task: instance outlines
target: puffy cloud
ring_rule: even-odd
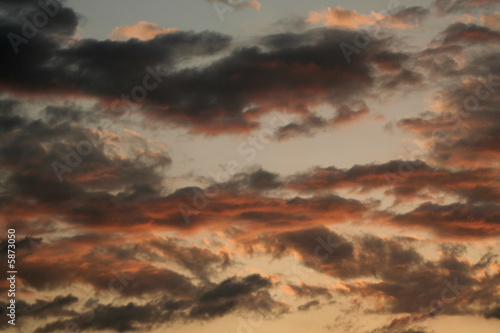
[[[157,24],[144,21],[139,21],[138,23],[120,27],[116,27],[109,36],[111,40],[124,40],[132,38],[136,38],[143,41],[152,39],[158,35],[171,33],[180,31],[176,28],[165,28],[158,25]]]
[[[324,12],[310,12],[307,22],[312,23],[317,23],[322,22],[325,26],[329,26],[349,28],[357,28],[361,26],[369,26],[378,25],[393,29],[409,29],[419,25],[422,21],[429,14],[429,10],[422,7],[399,8],[388,15],[376,12],[372,12],[369,14],[361,14],[354,10],[345,9],[339,6],[335,8],[328,7]]]
[[[248,133],[262,126],[260,117],[276,110],[286,111],[299,116],[305,123],[281,129],[278,138],[308,132],[317,124],[321,127],[354,121],[369,111],[366,107],[356,108],[365,94],[400,86],[421,84],[417,74],[400,65],[404,56],[400,56],[399,65],[392,65],[393,70],[380,77],[374,69],[393,48],[389,40],[378,40],[372,36],[370,45],[347,67],[344,54],[338,50],[339,42],[353,40],[357,33],[352,31],[329,29],[310,30],[299,34],[286,33],[266,36],[241,48],[232,48],[231,37],[213,32],[192,32],[170,31],[166,34],[158,27],[141,23],[136,26],[123,27],[120,31],[129,35],[144,31],[142,40],[133,38],[125,41],[109,40],[101,41],[86,39],[71,42],[55,38],[45,29],[33,40],[18,47],[26,51],[15,54],[7,38],[2,39],[2,45],[9,50],[0,59],[11,66],[1,68],[1,84],[7,86],[10,93],[38,96],[46,92],[79,98],[88,97],[99,99],[103,105],[134,104],[144,111],[143,116],[152,121],[160,120],[172,125],[188,128],[190,132],[210,135],[226,133]],[[309,110],[325,104],[330,105],[338,110],[338,114],[325,122],[311,118]],[[21,30],[21,23],[3,23],[0,29],[6,33]],[[193,65],[194,60],[212,55],[217,60],[204,65]],[[138,93],[143,84],[156,87],[143,93]]]
[[[320,296],[330,298],[330,294],[355,295],[379,302],[384,306],[377,311],[402,315],[390,324],[387,329],[403,328],[441,313],[456,314],[481,313],[495,304],[498,291],[496,287],[500,277],[498,269],[498,254],[487,253],[475,263],[465,257],[466,247],[457,243],[440,244],[440,257],[426,260],[416,249],[419,244],[417,240],[406,241],[400,238],[387,238],[370,235],[346,237],[326,228],[316,228],[284,233],[269,233],[257,238],[246,238],[245,248],[270,253],[279,257],[286,255],[297,255],[305,266],[339,279],[340,284],[332,289],[317,286],[289,284],[288,288],[297,296],[314,298]],[[244,242],[245,237],[239,237],[238,242]],[[305,311],[311,306],[303,305]],[[491,273],[482,274],[487,271]]]
[[[480,26],[472,24],[457,23],[450,26],[443,32],[444,37],[443,44],[453,44],[458,42],[473,43],[496,43],[500,42],[500,33],[485,27]]]
[[[338,7],[310,15],[308,21],[330,26],[308,30],[298,23],[296,31],[263,35],[236,47],[230,36],[214,32],[181,32],[144,22],[114,29],[115,40],[74,39],[80,16],[61,4],[59,15],[16,53],[7,34],[22,33],[22,22],[12,19],[22,11],[30,17],[40,6],[34,1],[1,1],[2,52],[0,83],[11,99],[0,99],[0,167],[2,226],[16,227],[20,293],[32,301],[19,301],[19,317],[38,326],[36,332],[53,332],[74,326],[84,331],[146,331],[180,323],[187,323],[258,311],[274,318],[295,310],[306,311],[347,298],[351,303],[375,301],[367,311],[391,316],[391,322],[374,332],[421,332],[415,323],[438,314],[434,300],[440,298],[448,282],[467,285],[457,296],[450,288],[444,295],[457,298],[442,311],[450,315],[475,314],[495,321],[498,316],[498,259],[493,250],[474,262],[466,257],[466,246],[444,245],[440,241],[488,242],[500,233],[500,193],[498,189],[498,90],[500,71],[498,62],[496,14],[479,16],[473,23],[453,23],[422,48],[410,48],[386,29],[384,38],[369,35],[370,43],[348,64],[339,44],[355,40],[358,28],[378,24],[389,29],[417,28],[430,13],[423,7],[400,8],[389,14],[364,14]],[[172,187],[168,170],[174,161],[167,146],[142,137],[139,129],[101,127],[104,120],[115,124],[123,115],[121,93],[131,94],[147,75],[158,83],[137,105],[139,119],[147,125],[181,127],[196,135],[247,134],[264,126],[263,119],[277,111],[287,114],[286,120],[266,134],[278,141],[314,134],[372,117],[370,102],[388,94],[429,87],[435,91],[435,101],[426,112],[404,118],[398,117],[387,126],[416,137],[422,147],[434,143],[433,150],[409,159],[376,162],[346,167],[318,166],[286,176],[255,166],[236,171],[231,177],[205,187]],[[256,258],[293,261],[297,269],[309,269],[321,282],[293,282],[287,273],[270,275],[253,267],[238,268]],[[441,14],[488,8],[497,1],[436,1]],[[92,152],[64,174],[62,183],[53,169],[53,161],[69,165],[83,141],[92,142]],[[381,225],[406,236],[382,236],[368,233],[344,234],[339,231],[351,223],[357,227]],[[91,98],[99,103],[93,108],[82,108],[64,99]],[[260,8],[259,2],[218,2],[235,9]],[[440,246],[437,258],[418,248],[436,243]],[[406,235],[406,230],[424,229],[423,239]],[[37,111],[37,104],[22,104],[25,100],[54,103]],[[319,115],[317,109],[326,106],[333,112],[330,116]],[[276,288],[290,292],[285,300],[275,294]],[[384,199],[395,199],[392,206],[381,209]],[[87,322],[85,312],[94,310],[95,318]],[[2,238],[0,247],[5,254],[8,242]],[[0,288],[3,294],[8,285],[2,281]]]

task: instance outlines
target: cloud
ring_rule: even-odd
[[[22,239],[16,241],[16,249],[19,251],[29,251],[36,247],[42,243],[42,238],[38,238],[27,236]],[[2,252],[6,255],[8,254],[8,246],[9,244],[7,239],[0,241],[0,248]]]
[[[261,6],[261,5],[258,1],[254,0],[205,0],[213,4],[227,6],[233,9],[239,10],[242,9],[248,8],[252,8],[256,10],[260,10]]]
[[[129,302],[125,305],[102,304],[94,300],[94,307],[82,315],[75,312],[58,313],[58,317],[70,317],[70,319],[60,319],[39,327],[35,332],[40,333],[54,332],[63,329],[79,329],[83,331],[108,330],[119,332],[138,330],[149,330],[155,328],[162,324],[175,323],[187,323],[193,320],[210,320],[240,309],[248,311],[260,311],[272,315],[275,309],[279,309],[279,314],[286,309],[286,305],[275,301],[264,290],[271,285],[270,281],[257,274],[239,278],[233,277],[224,281],[205,292],[201,296],[190,299],[177,299],[164,296],[145,303]],[[59,297],[51,302],[66,305],[71,303]],[[48,305],[37,302],[36,306],[48,308]],[[72,298],[71,302],[77,300]]]
[[[421,262],[421,257],[413,248],[406,248],[396,240],[387,240],[369,234],[358,240],[352,241],[324,227],[319,227],[281,233],[268,233],[257,239],[238,239],[239,243],[243,241],[247,249],[255,249],[264,248],[262,250],[279,258],[285,255],[297,254],[303,264],[325,274],[344,279],[349,279],[359,277],[377,276],[385,278],[394,274],[398,274],[410,270],[412,266]],[[260,247],[255,246],[260,243]]]
[[[107,140],[95,146],[92,153],[73,172],[64,174],[64,181],[60,183],[51,166],[55,160],[65,164],[69,147],[76,151],[79,142],[88,139],[74,121],[83,121],[72,109],[47,108],[45,118],[34,121],[11,113],[13,104],[6,102],[5,107],[8,126],[4,135],[8,138],[0,148],[3,153],[0,163],[8,170],[4,197],[31,199],[30,208],[15,201],[6,201],[4,208],[5,216],[24,221],[26,230],[34,230],[34,224],[28,222],[35,213],[42,219],[49,219],[54,214],[60,217],[62,222],[74,226],[84,226],[93,230],[133,228],[139,225],[148,225],[161,230],[198,230],[207,227],[223,230],[236,221],[248,226],[248,232],[255,228],[291,230],[295,226],[323,224],[326,218],[330,223],[342,223],[346,221],[358,221],[368,216],[379,222],[384,220],[395,225],[415,225],[433,230],[443,237],[464,237],[464,230],[474,229],[474,237],[486,237],[497,228],[490,221],[494,221],[500,195],[494,185],[497,175],[494,169],[487,168],[465,171],[451,171],[442,167],[431,167],[421,161],[394,161],[376,165],[358,165],[345,170],[334,167],[320,168],[286,177],[261,169],[256,169],[237,173],[229,182],[211,185],[218,188],[219,195],[207,200],[206,208],[196,209],[192,200],[203,200],[205,188],[184,188],[165,192],[162,186],[163,178],[158,174],[172,163],[168,153],[134,135],[112,136],[116,142],[125,142],[125,137],[134,146],[139,145],[143,148],[113,153],[109,151]],[[393,218],[392,212],[376,212],[373,203],[344,198],[330,192],[343,189],[365,192],[381,189],[397,203],[413,200],[428,200],[440,193],[459,197],[467,202],[467,207],[489,207],[489,213],[476,218],[473,226],[465,224],[455,234],[447,221],[434,217],[437,222],[431,225],[420,222],[415,216]],[[206,254],[203,249],[186,249],[171,243],[170,247],[187,266],[191,257]],[[422,120],[407,119],[397,125],[422,134],[420,129],[433,130],[429,125],[422,126]],[[269,194],[284,189],[296,192],[297,198],[283,199]],[[204,276],[212,269],[208,266],[196,264],[187,269]],[[207,253],[207,263],[221,265],[225,260],[220,255]],[[187,215],[191,224],[186,224],[179,208],[182,204]],[[96,139],[104,134],[96,133]],[[29,155],[19,153],[31,151]],[[308,197],[300,197],[304,192]]]
[[[321,296],[326,298],[327,299],[331,299],[332,297],[330,290],[327,287],[309,285],[302,281],[300,285],[293,284],[289,284],[288,286],[294,294],[300,297],[308,297],[313,298]]]
[[[309,16],[306,21],[310,23],[317,23],[321,22],[326,26],[349,28],[353,29],[363,26],[372,26],[376,24],[391,29],[409,29],[419,25],[425,17],[429,14],[428,10],[422,7],[399,8],[396,12],[387,15],[380,13],[372,12],[369,14],[359,14],[355,9],[349,10],[338,6],[335,8],[328,7],[324,12],[310,12]]]
[[[489,319],[492,318],[500,319],[500,307],[496,307],[485,313],[484,312],[484,317]]]
[[[401,314],[401,318],[394,320],[390,327],[402,327],[435,316],[439,305],[446,304],[439,310],[449,314],[464,314],[477,313],[476,308],[496,304],[495,298],[497,294],[495,287],[500,277],[497,266],[498,256],[492,253],[488,253],[475,263],[469,261],[465,255],[466,247],[457,243],[441,244],[439,258],[425,259],[416,249],[419,243],[401,241],[398,237],[390,238],[368,235],[348,237],[336,233],[326,228],[316,228],[284,233],[269,233],[253,239],[246,239],[246,248],[267,252],[276,256],[295,255],[300,259],[303,265],[341,280],[340,285],[332,290],[304,284],[288,286],[295,295],[302,297],[314,297],[321,296],[330,297],[330,293],[351,296],[355,295],[381,303],[384,307],[378,310],[384,313]],[[479,273],[492,268],[492,275],[483,275]],[[244,237],[239,237],[238,242],[244,242]],[[442,300],[443,294],[446,298],[446,303]]]
[[[457,13],[469,13],[480,10],[490,10],[496,7],[500,2],[497,0],[435,0],[432,6],[436,8],[439,14],[443,15]]]
[[[139,191],[154,191],[162,181],[155,171],[169,165],[171,160],[167,153],[150,144],[140,142],[142,149],[129,151],[131,155],[137,155],[134,159],[120,155],[120,151],[114,152],[104,151],[105,133],[92,139],[92,131],[72,121],[78,112],[77,108],[46,108],[47,119],[30,120],[11,113],[10,106],[5,106],[8,112],[4,113],[6,119],[3,136],[4,140],[0,146],[2,156],[0,163],[2,167],[12,170],[17,167],[18,172],[10,172],[6,184],[11,194],[25,195],[43,202],[61,202],[84,194],[84,188],[105,190],[130,188]],[[58,172],[64,181],[60,182],[54,168],[54,163],[67,166],[63,172]],[[76,154],[79,149],[89,150],[83,157]],[[69,159],[73,167],[68,168],[68,156],[72,150],[73,154]],[[39,187],[39,193],[32,190]],[[79,165],[74,164],[79,159]],[[135,138],[135,145],[139,139]],[[80,147],[85,143],[85,148]]]
[[[57,296],[50,301],[41,300],[37,299],[34,304],[29,304],[22,300],[17,301],[16,304],[17,314],[26,317],[44,318],[45,317],[68,316],[75,315],[76,312],[66,309],[77,302],[78,298],[72,295],[61,296]],[[8,305],[4,304],[3,303],[2,310]]]
[[[311,113],[303,118],[300,123],[292,122],[286,125],[280,127],[276,130],[275,137],[278,141],[283,141],[300,135],[307,136],[312,136],[322,129],[337,128],[343,125],[358,121],[370,113],[365,103],[361,102],[358,110],[354,110],[346,105],[341,105],[337,108],[336,113],[332,118],[326,119],[315,115]]]
[[[258,312],[271,319],[291,312],[312,310],[341,299],[368,306],[365,312],[390,317],[390,322],[373,332],[423,332],[416,324],[439,313],[432,302],[441,298],[448,282],[466,287],[444,292],[453,299],[442,311],[448,315],[472,315],[497,320],[499,267],[495,248],[467,253],[470,244],[491,244],[500,233],[499,150],[498,87],[500,83],[496,14],[483,14],[470,23],[454,23],[442,30],[427,46],[412,47],[397,37],[406,29],[420,27],[431,11],[422,7],[399,8],[394,12],[365,14],[339,7],[311,13],[307,21],[328,26],[316,28],[296,24],[293,31],[263,35],[238,44],[228,35],[210,31],[200,32],[179,31],[146,22],[115,28],[111,40],[75,39],[81,16],[61,4],[59,15],[16,52],[7,36],[9,32],[22,34],[22,23],[14,18],[21,13],[32,15],[40,8],[36,1],[1,1],[0,26],[2,50],[0,76],[4,94],[0,101],[0,203],[4,228],[16,227],[19,293],[28,297],[18,302],[19,317],[38,332],[54,332],[75,326],[83,331],[144,331]],[[178,162],[169,146],[140,135],[152,125],[205,136],[249,133],[265,128],[276,144],[374,118],[372,110],[383,108],[386,96],[424,88],[434,94],[431,104],[405,118],[396,113],[387,127],[415,140],[422,149],[417,156],[350,166],[322,165],[284,175],[254,164],[221,180],[200,176],[187,181],[205,185],[178,187],[169,167]],[[339,44],[354,41],[360,28],[379,24],[390,30],[381,35],[365,35],[371,40],[348,64]],[[274,275],[246,264],[267,259],[315,274],[316,281],[281,272]],[[497,1],[437,1],[443,14],[488,9]],[[53,162],[70,165],[83,142],[91,142],[92,151],[64,173],[62,182],[54,171]],[[132,95],[148,76],[159,84],[142,99],[132,104]],[[232,9],[260,8],[259,2],[226,2]],[[268,128],[267,118],[276,113],[286,114],[281,124]],[[388,236],[368,232],[364,227],[383,226]],[[131,101],[130,112],[119,107],[123,95]],[[0,239],[0,249],[6,253],[8,241]],[[290,292],[284,299],[275,294],[280,289]],[[0,285],[3,295],[8,287],[4,280]],[[327,107],[330,115],[320,114],[318,110]],[[353,309],[345,310],[351,322]],[[408,230],[424,231],[414,236]],[[87,322],[89,311],[96,316]]]
[[[246,295],[256,291],[262,288],[270,287],[271,283],[268,279],[264,278],[257,274],[254,274],[239,280],[234,277],[227,279],[223,281],[214,288],[201,295],[200,300],[202,302],[211,302],[216,301],[222,299],[230,299],[242,295]]]
[[[336,8],[332,8],[330,7],[326,10],[322,12],[311,12],[306,22],[317,23],[321,21],[326,21],[323,23],[327,26],[338,26],[342,27],[355,28],[361,25],[371,25],[385,17],[381,14],[372,13],[371,15],[364,15],[360,14],[355,10],[348,10],[339,6]]]
[[[319,301],[315,300],[313,300],[299,306],[298,305],[298,310],[303,311],[307,311],[312,307],[318,306],[320,304]]]
[[[46,108],[37,121],[11,113],[13,105],[6,102],[4,116],[7,124],[0,147],[2,154],[0,165],[5,172],[5,186],[2,193],[4,214],[7,218],[18,221],[19,227],[24,226],[26,232],[39,231],[44,224],[35,224],[31,222],[34,216],[47,221],[55,214],[63,223],[95,230],[132,228],[139,225],[168,230],[195,230],[209,226],[222,230],[235,221],[243,221],[264,227],[268,224],[288,228],[296,221],[303,223],[312,223],[328,217],[340,222],[351,218],[358,219],[369,210],[362,202],[334,196],[305,199],[298,198],[287,200],[279,198],[261,196],[262,192],[281,188],[282,183],[277,174],[262,169],[235,175],[237,182],[214,184],[220,192],[205,208],[190,216],[192,224],[186,224],[179,208],[180,204],[193,208],[193,198],[202,195],[205,189],[198,188],[164,189],[164,176],[159,175],[173,162],[168,152],[156,145],[126,131],[121,135],[109,131],[89,130],[83,124],[87,122],[85,117],[79,118],[80,110],[71,107],[59,108]],[[69,171],[61,173],[61,182],[53,167],[55,162],[65,166],[72,161],[83,141],[93,148],[89,155],[81,157],[80,165],[71,164]],[[203,250],[185,249],[178,247],[177,255],[185,259],[187,265],[189,256],[203,254]],[[269,214],[274,214],[276,221],[267,221]],[[205,268],[192,266],[192,270],[202,272]],[[219,260],[207,253],[209,259]],[[91,144],[91,136],[97,143]],[[67,158],[72,150],[74,155]],[[238,191],[241,195],[235,196]]]
[[[109,37],[110,39],[115,41],[124,40],[135,38],[144,41],[152,39],[158,35],[171,33],[180,31],[176,28],[165,28],[158,25],[157,24],[144,21],[139,21],[138,23],[120,27],[116,27],[112,32]]]
[[[486,26],[493,30],[500,30],[500,13],[496,12],[497,13],[481,15],[480,19],[483,23]]]
[[[444,37],[443,44],[452,44],[460,42],[469,43],[500,43],[500,33],[492,30],[491,29],[473,24],[456,23],[450,26],[443,32]]]
[[[344,54],[337,49],[340,42],[354,40],[355,31],[328,29],[316,29],[297,34],[288,33],[265,36],[242,47],[233,47],[230,36],[212,32],[173,32],[153,35],[161,28],[140,24],[121,30],[132,33],[135,28],[151,32],[147,40],[136,39],[99,41],[90,39],[66,41],[54,37],[49,30],[41,30],[37,38],[19,47],[27,50],[16,55],[7,38],[2,39],[2,45],[8,51],[0,57],[0,61],[11,64],[0,69],[1,78],[0,83],[8,88],[7,92],[14,95],[23,93],[39,97],[43,94],[60,95],[98,99],[102,105],[129,104],[143,110],[141,114],[148,122],[160,122],[166,125],[185,128],[191,133],[209,135],[230,133],[247,134],[265,126],[260,118],[272,112],[279,111],[296,114],[304,122],[280,130],[276,138],[310,133],[318,119],[311,118],[309,111],[325,104],[338,110],[338,115],[317,126],[324,127],[361,119],[368,109],[358,106],[367,94],[402,86],[420,85],[418,75],[400,64],[392,68],[399,68],[379,76],[374,69],[383,57],[392,51],[391,41],[372,38],[370,45],[347,67]],[[21,23],[2,23],[0,31],[21,31]],[[140,96],[136,95],[143,83],[150,84],[154,78],[155,88]],[[196,63],[197,58],[213,56],[215,61],[201,65]]]
[[[472,238],[489,236],[494,237],[500,235],[500,206],[497,204],[489,204],[467,205],[456,203],[448,205],[440,205],[428,202],[421,205],[410,213],[397,215],[393,220],[400,225],[406,224],[430,226],[440,235],[451,237],[459,237]]]
[[[128,150],[126,154],[110,153],[106,139],[102,141],[74,172],[64,174],[64,182],[59,182],[51,166],[55,160],[65,164],[69,148],[76,150],[79,142],[88,139],[74,121],[83,121],[72,108],[49,108],[45,110],[45,117],[34,121],[12,114],[13,103],[5,102],[6,131],[4,145],[0,145],[2,153],[1,165],[8,170],[3,198],[22,198],[30,202],[29,207],[14,200],[5,201],[4,210],[5,216],[23,221],[26,230],[36,230],[34,224],[29,222],[35,214],[41,219],[48,219],[55,214],[67,225],[84,226],[93,230],[120,230],[147,225],[159,230],[188,230],[192,232],[207,227],[223,230],[235,222],[242,223],[250,234],[254,233],[254,228],[290,230],[303,225],[322,225],[325,220],[334,223],[362,220],[368,216],[376,222],[384,221],[397,226],[409,224],[429,229],[441,237],[465,237],[468,233],[475,238],[488,237],[497,233],[496,217],[500,195],[494,185],[498,174],[494,169],[485,167],[473,170],[451,171],[444,167],[432,167],[421,161],[393,161],[382,164],[354,166],[350,169],[318,168],[286,177],[261,169],[255,169],[238,173],[229,182],[211,185],[218,187],[219,193],[216,197],[208,199],[206,207],[197,210],[192,200],[203,200],[205,188],[184,188],[165,192],[162,186],[163,178],[158,173],[172,163],[169,154],[136,136],[126,133],[122,136],[113,136],[117,142],[124,142],[124,138],[131,138],[132,146],[139,144],[144,148]],[[460,206],[443,206],[441,214],[436,211],[438,206],[424,206],[414,212],[395,216],[391,211],[377,212],[373,203],[344,198],[330,192],[343,189],[360,191],[364,193],[380,189],[395,200],[395,204],[412,200],[428,201],[439,194],[452,195],[466,201]],[[188,248],[167,242],[171,257],[181,261],[188,270],[200,276],[208,276],[214,265],[218,267],[226,262],[223,256],[200,249]],[[433,128],[421,119],[407,119],[397,125],[425,136]],[[453,222],[443,219],[447,210],[453,210],[462,206],[465,211],[484,211],[472,220],[459,213]],[[297,198],[284,199],[269,194],[286,189],[296,192]],[[420,217],[426,214],[434,219],[434,224],[424,223]],[[187,215],[191,224],[186,224],[179,208],[182,204]],[[197,263],[188,258],[206,257],[206,261]],[[484,144],[482,154],[487,153]],[[475,121],[481,120],[478,113]],[[28,155],[19,153],[31,151]],[[482,152],[476,149],[475,154]]]
[[[78,298],[72,295],[63,296],[59,295],[48,301],[36,299],[35,303],[30,304],[22,300],[17,300],[15,304],[16,308],[16,315],[21,316],[24,318],[34,318],[39,320],[43,318],[56,318],[60,316],[74,316],[78,314],[75,311],[67,309],[78,302]],[[5,310],[9,304],[7,303],[0,302],[1,306],[0,314],[5,315],[7,311]],[[0,327],[5,328],[9,327],[7,321],[0,323]]]
[[[60,288],[68,282],[89,283],[96,291],[90,310],[94,312],[95,318],[89,321],[88,308],[84,310],[87,316],[73,308],[80,299],[71,295],[55,297],[52,301],[38,301],[33,304],[20,304],[19,311],[27,317],[48,316],[53,320],[39,327],[37,332],[52,332],[70,325],[86,330],[112,330],[117,332],[135,329],[150,329],[174,322],[185,323],[194,320],[209,320],[235,312],[258,311],[272,317],[288,312],[289,305],[271,297],[269,290],[275,285],[270,278],[259,274],[229,277],[215,284],[207,280],[195,285],[185,278],[179,280],[170,278],[174,273],[161,272],[149,266],[159,259],[145,256],[144,248],[136,247],[134,251],[137,255],[136,260],[128,253],[119,254],[113,247],[109,237],[85,235],[70,239],[54,241],[36,249],[19,264],[29,270],[19,276],[31,286],[43,288],[43,281],[50,281]],[[298,306],[299,311],[306,311],[321,304],[317,298],[333,299],[335,294],[357,296],[375,300],[384,305],[383,311],[396,314],[419,312],[422,317],[412,316],[414,321],[427,318],[427,313],[421,309],[432,311],[430,304],[434,298],[441,297],[446,280],[460,287],[455,291],[447,292],[447,297],[457,294],[460,300],[446,305],[445,311],[450,314],[469,313],[476,307],[491,308],[496,298],[494,288],[500,276],[495,270],[498,265],[498,256],[492,253],[484,255],[477,263],[471,263],[464,257],[465,246],[441,245],[441,254],[438,259],[426,260],[414,249],[420,244],[404,241],[399,238],[386,238],[370,235],[347,237],[336,233],[326,228],[315,228],[282,233],[266,233],[245,242],[243,237],[237,241],[247,246],[261,244],[264,251],[277,256],[281,256],[296,253],[304,265],[334,277],[343,278],[334,289],[304,283],[287,285],[295,296],[312,300]],[[133,276],[116,296],[129,303],[121,304],[107,304],[102,302],[100,290],[107,289],[113,271],[120,273],[117,269],[120,265],[127,268],[125,276]],[[53,276],[45,280],[46,272],[54,271],[48,260],[56,260],[58,280]],[[127,300],[144,295],[154,299],[144,303]],[[308,260],[315,252],[315,246],[319,246],[321,250],[315,260]],[[337,244],[331,253],[320,244]],[[75,246],[79,244],[88,244],[89,253]],[[413,321],[398,321],[398,327],[404,327]],[[363,277],[375,277],[377,281],[368,283]],[[488,269],[493,273],[489,275],[477,274]],[[116,238],[114,244],[123,244],[122,240]],[[90,267],[84,268],[87,261],[94,264]],[[73,265],[61,256],[71,258]],[[59,257],[55,256],[56,248],[60,252]],[[115,288],[120,280],[116,278]],[[118,257],[108,257],[112,253]],[[395,327],[396,320],[390,326]]]
[[[180,242],[173,239],[155,239],[149,244],[154,248],[159,249],[164,257],[171,259],[179,263],[200,279],[207,280],[209,276],[218,272],[217,267],[224,269],[227,266],[231,264],[229,253],[223,252],[216,254],[208,249],[199,247],[189,247],[178,244]]]
[[[417,135],[432,154],[432,162],[449,166],[467,166],[471,168],[487,167],[497,158],[498,144],[497,135],[498,113],[495,108],[500,98],[499,80],[500,70],[493,59],[498,52],[494,49],[485,55],[473,58],[461,72],[452,76],[462,78],[451,85],[444,87],[436,94],[432,112],[398,121],[398,127]]]
[[[61,319],[57,321],[49,323],[36,329],[35,333],[47,333],[70,329],[74,330],[78,329],[82,331],[97,331],[110,330],[116,332],[120,332],[131,331],[141,329],[151,329],[159,324],[171,321],[172,314],[176,309],[172,310],[172,304],[166,299],[159,299],[161,300],[152,301],[142,305],[131,302],[125,305],[120,306],[106,305],[98,305],[94,311],[95,313],[91,321],[89,316],[76,316],[71,319]],[[174,303],[177,308],[182,308],[182,304]]]

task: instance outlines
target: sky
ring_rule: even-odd
[[[305,332],[332,333],[500,333],[500,303],[500,0],[361,1],[229,0],[104,0],[0,0],[0,230],[1,268],[7,278],[0,281],[0,330],[7,332],[179,332],[238,333]]]

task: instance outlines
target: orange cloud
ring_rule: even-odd
[[[138,23],[130,25],[120,27],[116,27],[109,36],[110,39],[115,40],[121,41],[133,38],[136,38],[140,40],[149,40],[155,37],[160,34],[164,34],[171,33],[180,31],[176,28],[165,28],[157,24],[144,21],[139,21]]]
[[[491,29],[498,30],[500,30],[500,12],[495,12],[494,14],[486,15],[481,15],[481,20],[485,25]]]
[[[408,24],[393,16],[388,16],[380,13],[372,12],[366,15],[358,13],[356,10],[345,9],[339,6],[335,8],[328,7],[327,10],[320,12],[311,11],[308,18],[305,21],[309,23],[322,23],[326,26],[331,26],[347,28],[356,28],[360,26],[379,24],[383,25],[384,27],[398,29],[408,29],[414,26],[409,24]]]
[[[258,10],[260,10],[261,4],[257,1],[253,0],[255,1],[250,1],[249,5],[255,9]]]
[[[364,15],[360,14],[355,10],[349,10],[338,6],[337,8],[333,8],[329,7],[326,11],[318,12],[311,11],[309,16],[305,22],[313,23],[324,22],[324,26],[338,26],[342,27],[355,28],[361,25],[370,25],[375,23],[377,19],[377,14],[373,13],[369,15]],[[382,19],[384,16],[378,13],[378,19]]]

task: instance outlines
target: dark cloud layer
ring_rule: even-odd
[[[358,40],[357,30],[319,28],[263,35],[237,46],[228,35],[210,31],[196,32],[180,31],[161,34],[149,40],[132,39],[125,41],[78,39],[74,33],[83,18],[62,3],[52,3],[53,16],[31,36],[26,36],[26,19],[31,22],[45,9],[36,0],[0,1],[0,84],[4,91],[0,101],[0,206],[4,230],[15,226],[19,287],[17,307],[20,325],[37,323],[36,333],[53,332],[77,328],[83,331],[146,331],[180,323],[205,322],[233,314],[259,313],[270,319],[295,311],[312,311],[347,297],[354,303],[361,299],[377,305],[366,312],[390,316],[390,322],[372,332],[411,333],[424,332],[417,323],[440,314],[481,316],[489,320],[499,320],[498,291],[500,276],[497,253],[486,248],[477,262],[467,258],[467,245],[442,241],[489,242],[500,235],[499,134],[500,71],[497,30],[474,23],[455,22],[436,34],[428,45],[412,49],[390,32],[363,36],[371,40],[348,61],[339,44]],[[130,114],[125,100],[154,83],[146,98],[135,98],[142,125],[188,130],[191,135],[247,134],[265,126],[264,119],[276,110],[293,116],[267,134],[277,142],[313,135],[372,117],[371,101],[432,86],[434,104],[409,118],[398,117],[385,127],[415,136],[430,151],[420,151],[410,158],[354,165],[350,167],[317,166],[287,176],[255,165],[238,171],[231,177],[205,187],[175,187],[168,168],[176,162],[165,147],[128,129],[120,132],[112,126]],[[303,280],[293,283],[285,273],[274,275],[239,269],[245,259],[295,260],[298,268],[311,270],[332,284],[316,285]],[[475,13],[494,8],[498,1],[460,1],[436,0],[433,5],[440,15]],[[417,6],[401,9],[386,18],[388,23],[421,26],[432,10]],[[345,234],[333,228],[348,223],[361,230],[365,226],[385,226],[404,234],[390,237],[366,233]],[[223,2],[237,9],[259,6],[253,2]],[[291,304],[274,295],[280,287],[290,292]],[[432,243],[439,253],[431,257],[419,247]],[[76,285],[90,291],[85,298],[72,292]],[[326,106],[333,111],[329,116],[316,114],[316,109]],[[0,249],[5,254],[8,249],[7,239],[1,238]],[[78,100],[90,99],[93,106],[79,107]],[[408,235],[418,228],[425,237]],[[5,281],[0,286],[3,296],[8,287]],[[84,144],[91,152],[82,154]],[[188,238],[196,233],[202,240]]]
[[[87,331],[97,330],[98,331],[109,330],[121,332],[152,329],[162,324],[171,324],[177,322],[188,322],[194,320],[210,320],[240,309],[244,309],[248,311],[271,311],[277,304],[270,296],[262,291],[271,286],[270,281],[256,274],[238,279],[234,277],[224,281],[197,297],[185,299],[178,299],[163,297],[141,304],[130,302],[125,305],[118,306],[107,304],[100,304],[94,300],[88,310],[82,313],[66,310],[64,312],[59,310],[79,300],[71,295],[64,297],[58,296],[51,302],[37,301],[34,305],[21,304],[19,312],[27,316],[43,316],[56,317],[65,316],[70,318],[51,322],[37,329],[37,333],[55,332],[64,329]]]
[[[356,35],[353,31],[318,29],[298,34],[284,33],[264,37],[255,45],[234,49],[227,55],[227,51],[231,45],[231,37],[212,32],[175,32],[158,36],[148,41],[133,39],[126,41],[101,41],[86,39],[69,41],[53,36],[68,28],[56,25],[52,30],[48,25],[25,44],[18,45],[21,52],[15,53],[8,38],[3,38],[1,43],[7,51],[0,60],[10,65],[1,67],[1,83],[14,94],[23,92],[38,95],[43,93],[66,94],[76,97],[91,96],[106,104],[116,101],[123,103],[137,102],[149,117],[189,128],[193,132],[208,134],[248,132],[259,127],[259,116],[277,109],[298,114],[305,122],[297,128],[283,128],[277,137],[308,133],[308,128],[329,126],[355,120],[369,111],[366,107],[357,109],[349,104],[360,102],[366,93],[375,93],[380,89],[391,89],[401,85],[418,85],[421,80],[418,74],[402,66],[404,55],[394,56],[390,40],[377,40],[373,36],[368,47],[347,67],[344,53],[338,46],[340,42],[353,40]],[[337,115],[328,120],[314,119],[306,110],[326,103],[337,109]],[[385,58],[398,60],[391,73],[379,78],[373,67]],[[0,28],[3,37],[12,30],[22,34],[22,22],[5,21]],[[189,62],[197,57],[219,55],[220,59],[205,66],[192,67]],[[66,22],[74,29],[78,21]]]

